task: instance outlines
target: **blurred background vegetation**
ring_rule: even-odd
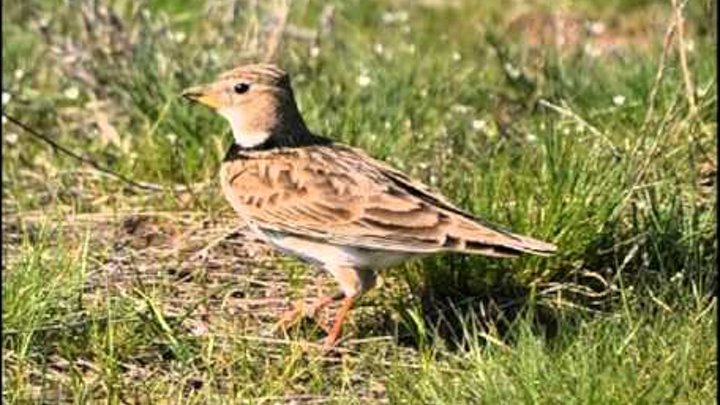
[[[716,5],[715,1],[591,0],[565,1],[378,0],[324,1],[122,1],[3,1],[2,121],[3,243],[3,399],[9,403],[344,403],[712,403],[715,390],[716,232]],[[313,343],[323,335],[309,322],[289,336],[270,336],[271,322],[295,300],[335,288],[321,273],[272,252],[240,231],[222,239],[240,224],[220,194],[216,173],[231,139],[226,123],[208,111],[184,103],[178,96],[183,87],[208,81],[223,71],[270,55],[291,74],[301,110],[313,131],[358,147],[425,182],[481,217],[558,244],[560,253],[549,259],[492,260],[459,256],[434,257],[386,272],[384,285],[364,298],[338,354],[321,353]],[[130,184],[67,155],[17,125],[14,120],[114,173],[143,184]]]

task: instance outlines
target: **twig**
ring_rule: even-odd
[[[488,342],[496,346],[506,352],[511,353],[513,352],[513,349],[509,346],[496,337],[493,336],[485,332],[478,332],[478,336],[483,338]]]
[[[45,325],[40,325],[29,330],[13,329],[6,329],[2,332],[7,336],[13,336],[25,332],[40,333],[52,332],[60,330],[64,330],[80,328],[96,322],[107,322],[111,324],[117,324],[133,322],[137,322],[142,320],[136,317],[128,317],[112,319],[104,315],[103,317],[70,322],[63,322]]]
[[[662,308],[665,312],[669,313],[673,313],[672,309],[669,305],[658,298],[656,297],[651,288],[648,288],[647,291],[652,301]]]
[[[699,321],[709,312],[716,306],[716,297],[715,297],[711,295],[710,301],[708,305],[698,314],[694,317],[693,318],[693,323],[697,323]]]
[[[190,257],[191,261],[199,260],[203,260],[207,258],[210,251],[218,245],[228,239],[235,236],[239,235],[241,230],[247,227],[247,225],[243,223],[243,224],[236,226],[227,232],[223,232],[221,236],[216,238],[209,242],[206,246],[195,253]]]
[[[284,32],[286,27],[287,19],[289,12],[289,8],[287,1],[283,1],[281,6],[276,11],[276,18],[278,19],[268,39],[263,61],[266,62],[273,62],[275,59]]]
[[[293,25],[288,25],[285,30],[285,33],[288,37],[303,41],[316,41],[318,36],[318,32],[314,30],[306,28]]]
[[[319,20],[319,35],[317,39],[321,37],[328,37],[331,33],[333,29],[335,17],[335,5],[331,4],[326,4],[323,9],[320,15]]]
[[[598,129],[590,124],[585,120],[574,112],[567,108],[556,105],[544,99],[540,99],[538,103],[543,106],[548,108],[560,114],[568,117],[574,120],[583,127],[588,129],[591,133],[604,141],[611,150],[614,157],[621,158],[622,156],[616,146]]]
[[[82,156],[61,145],[47,136],[40,133],[12,116],[9,115],[3,111],[2,116],[34,137],[50,145],[54,150],[62,153],[74,159],[90,166],[96,170],[115,178],[134,188],[149,191],[162,191],[166,188],[157,184],[136,181],[101,165],[92,159]]]
[[[385,342],[393,342],[395,337],[387,335],[385,336],[377,336],[365,338],[352,339],[346,340],[346,345],[351,345],[356,346],[370,343]]]
[[[105,223],[110,220],[121,219],[130,216],[141,218],[161,218],[176,222],[189,222],[196,217],[205,217],[206,213],[199,211],[186,210],[170,211],[145,211],[120,210],[113,212],[77,213],[76,214],[63,216],[63,223],[79,221],[96,222],[101,222]],[[26,211],[22,213],[9,214],[3,219],[9,222],[20,220],[31,222],[39,222],[46,221],[49,217],[47,212],[39,211]]]
[[[648,110],[647,110],[643,125],[643,130],[649,122],[654,111],[655,100],[656,100],[658,90],[664,75],[666,59],[671,45],[672,39],[676,29],[676,21],[672,18],[666,32],[663,43],[663,51],[661,55],[654,83],[650,93],[648,104]]]
[[[671,0],[675,15],[675,24],[677,27],[677,43],[680,62],[682,72],[685,86],[685,91],[690,110],[690,115],[694,116],[697,108],[696,106],[694,94],[694,86],[688,66],[687,57],[687,50],[685,45],[684,32],[684,24],[682,12],[685,2],[681,4],[676,0]]]
[[[313,349],[322,350],[326,350],[324,345],[307,341],[298,341],[287,339],[274,338],[251,335],[236,334],[231,337],[234,339],[272,345],[288,346],[293,347],[299,347],[305,350]],[[340,347],[334,347],[333,350],[340,353],[351,353],[354,351]]]
[[[255,403],[265,403],[270,402],[274,404],[282,403],[287,404],[311,404],[309,403],[316,404],[325,403],[341,399],[347,399],[343,397],[337,397],[325,396],[310,394],[294,394],[296,395],[274,396],[270,396],[254,398]]]

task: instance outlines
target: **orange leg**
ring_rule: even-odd
[[[286,330],[298,323],[303,317],[310,317],[314,318],[317,314],[320,311],[331,303],[340,299],[345,296],[342,294],[337,294],[333,296],[323,296],[319,298],[309,306],[307,308],[301,303],[297,304],[291,309],[282,314],[272,330],[276,331],[281,330]]]
[[[354,301],[354,298],[350,296],[343,298],[342,305],[338,311],[333,325],[331,330],[325,340],[325,347],[330,348],[334,346],[340,334],[342,327],[343,322],[352,306]]]

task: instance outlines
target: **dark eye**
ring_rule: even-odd
[[[243,83],[239,83],[235,84],[233,88],[235,93],[240,94],[246,93],[250,88],[250,85],[247,83],[241,82]]]

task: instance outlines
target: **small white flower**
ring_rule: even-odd
[[[537,137],[536,135],[532,133],[528,133],[526,137],[527,141],[532,143],[537,141]]]
[[[622,95],[615,95],[612,100],[615,105],[617,106],[621,106],[625,103],[626,99],[626,97]]]
[[[376,43],[373,47],[374,50],[377,54],[382,55],[384,51],[384,48],[382,44],[380,43]]]
[[[605,24],[603,22],[595,21],[594,22],[590,22],[587,27],[588,31],[591,35],[599,35],[605,32],[606,28]]]
[[[691,39],[690,39],[686,41],[685,46],[685,47],[687,51],[692,53],[695,49],[695,42]]]
[[[15,133],[8,133],[5,135],[5,139],[8,144],[12,144],[11,145],[16,143],[18,139],[18,135]],[[5,117],[3,117],[3,120],[5,120]]]
[[[5,106],[10,101],[12,97],[10,93],[6,92],[2,92],[2,105]]]
[[[386,130],[390,130],[392,126],[390,122],[389,121],[385,121],[384,123],[384,127]]]
[[[520,75],[520,71],[511,64],[509,63],[504,63],[504,68],[507,73],[511,78],[515,79],[519,77]]]
[[[169,143],[174,145],[177,141],[178,138],[176,134],[172,133],[168,133],[166,136],[166,138],[169,142]]]
[[[320,52],[320,48],[317,46],[313,46],[310,50],[310,56],[313,58],[315,58],[319,56]]]
[[[357,84],[361,87],[366,87],[370,85],[372,80],[371,79],[368,75],[363,73],[359,76],[358,76],[356,80]]]
[[[181,32],[176,32],[173,37],[174,41],[180,43],[184,42],[187,37],[185,33],[186,32],[179,31]]]
[[[471,111],[471,107],[468,106],[463,104],[453,104],[450,108],[451,111],[457,113],[461,114],[465,114]]]
[[[4,116],[2,116],[2,125],[5,125],[7,122],[7,118]]]
[[[24,77],[25,73],[22,69],[16,69],[14,72],[14,77],[16,80],[20,80]]]
[[[409,16],[406,11],[399,11],[397,12],[387,12],[383,13],[381,18],[383,23],[388,24],[399,22],[404,22],[408,20]]]
[[[79,89],[76,87],[70,87],[64,91],[64,95],[69,99],[74,100],[78,98],[80,94]]]
[[[453,52],[452,57],[453,61],[459,62],[462,58],[461,54],[458,52]]]
[[[487,128],[487,124],[485,120],[479,120],[475,119],[477,120],[473,120],[471,124],[473,129],[478,131],[480,130],[484,130]]]

